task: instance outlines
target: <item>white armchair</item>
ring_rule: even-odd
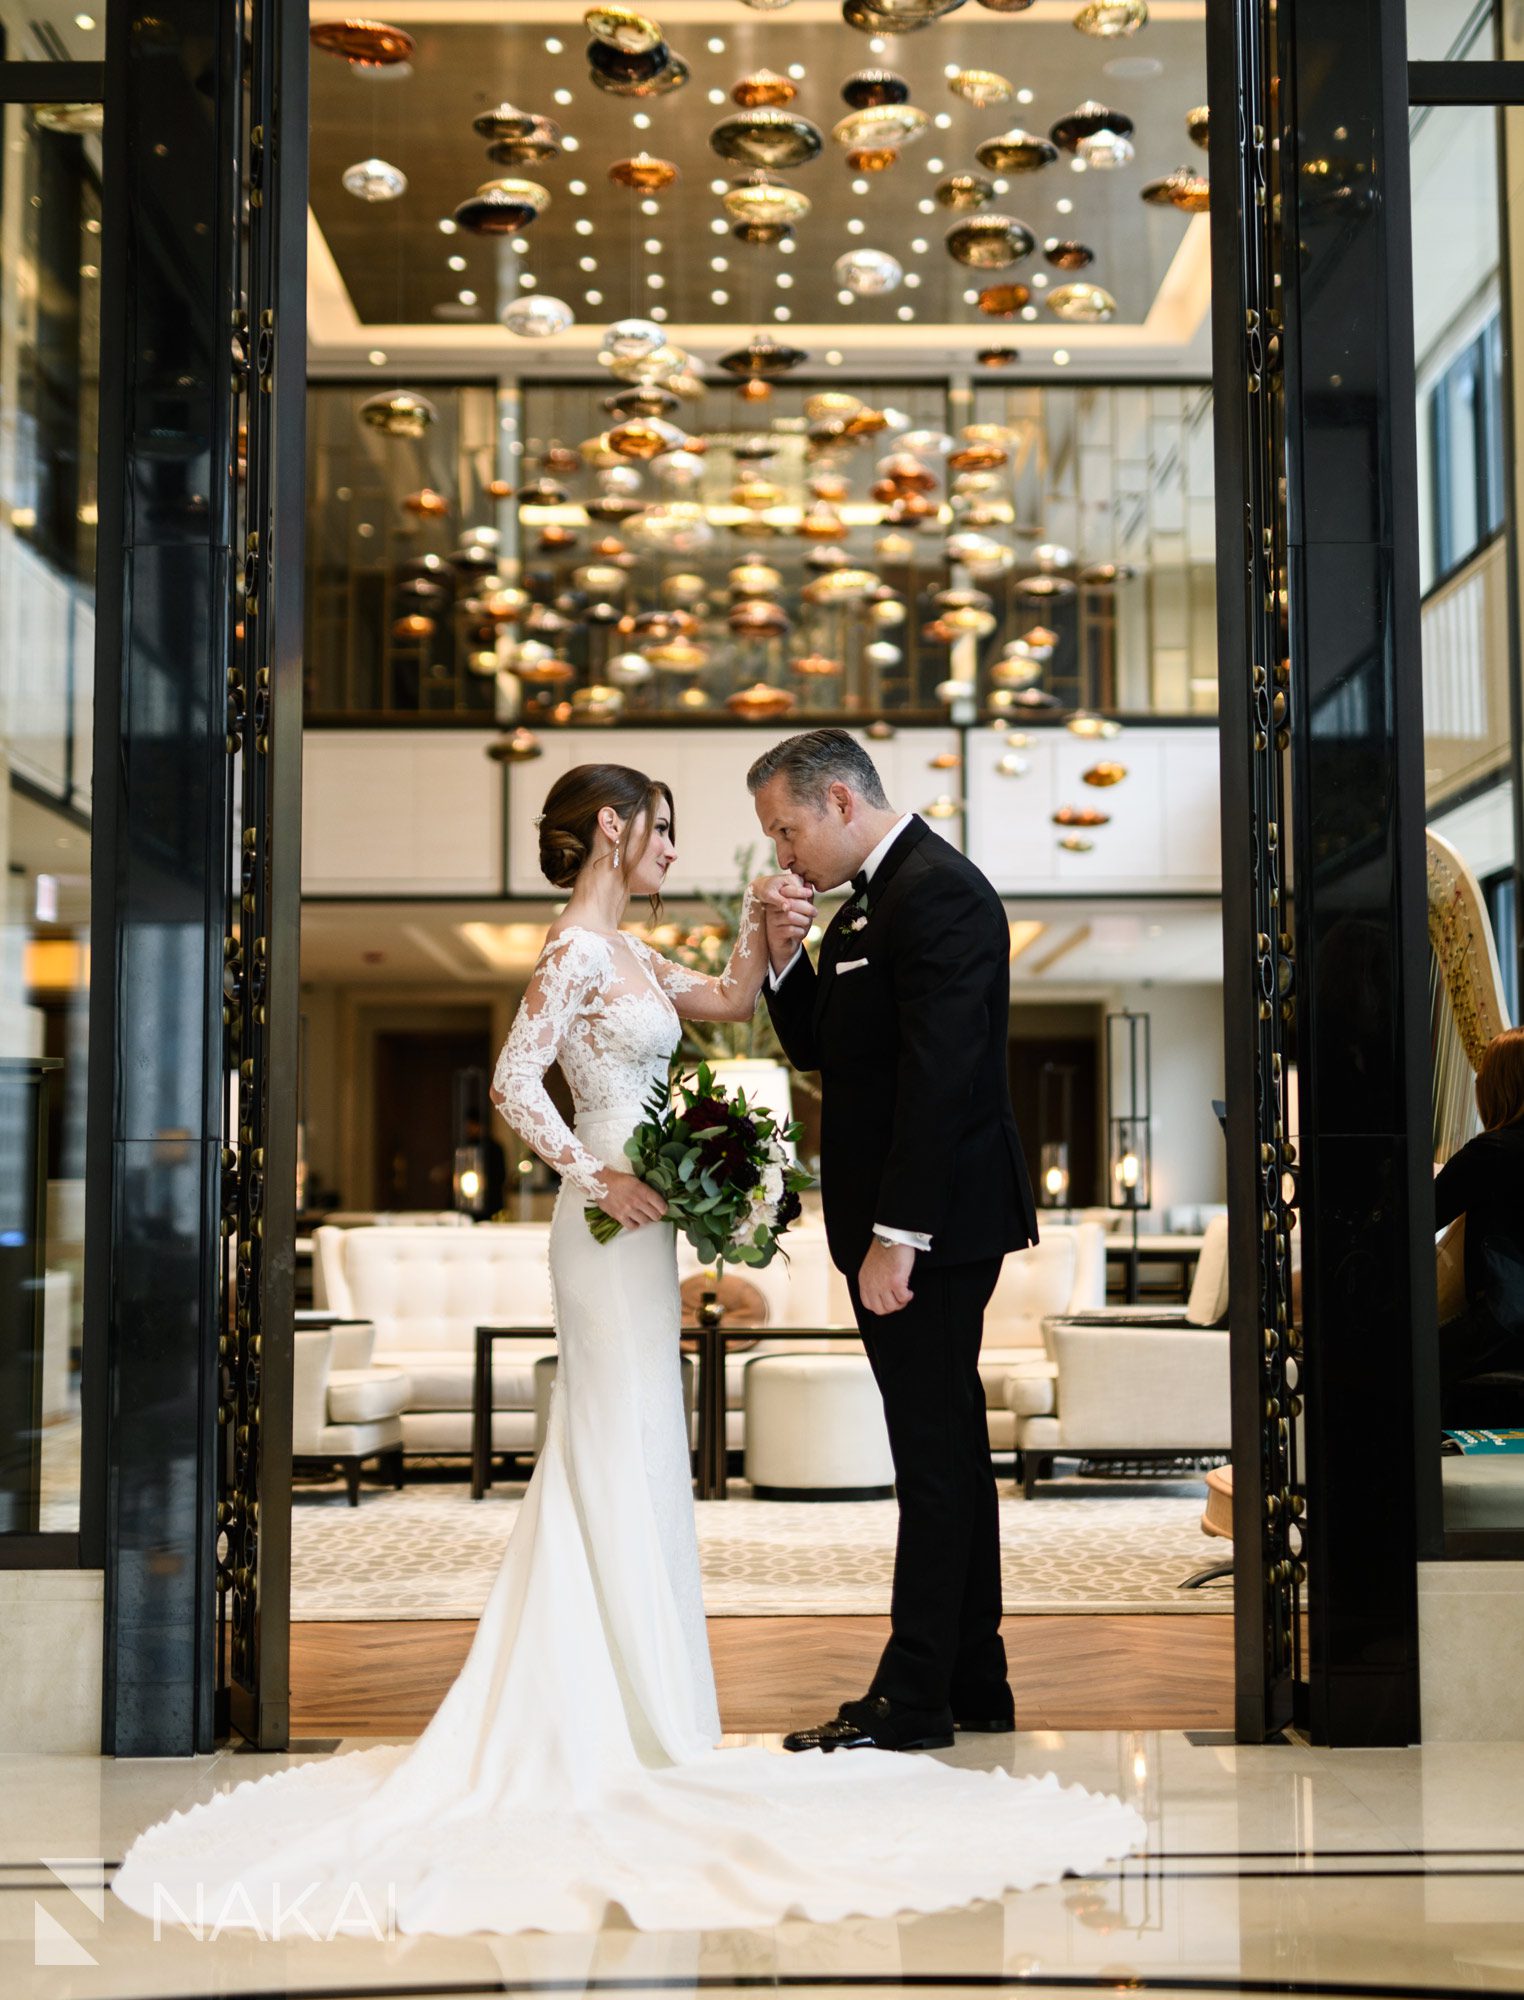
[[[1044,1320],[1055,1314],[1072,1314],[1105,1306],[1105,1233],[1094,1222],[1058,1223],[1043,1220],[1038,1244],[1006,1256],[985,1316],[985,1327],[979,1367],[985,1391],[992,1451],[1017,1450],[1016,1423],[1007,1395],[1012,1382],[1035,1372],[1045,1377],[1049,1372],[1043,1333]]]
[[[341,1470],[346,1478],[350,1506],[358,1506],[361,1468],[365,1460],[379,1459],[398,1488],[403,1482],[401,1414],[411,1387],[403,1369],[371,1366],[375,1327],[359,1322],[325,1327],[298,1327],[295,1332],[293,1371],[293,1468],[313,1472]]]
[[[1042,1324],[1047,1359],[1010,1377],[1004,1386],[1027,1498],[1058,1455],[1119,1460],[1228,1453],[1231,1441],[1227,1315],[1227,1219],[1223,1215],[1209,1224],[1189,1302],[1184,1308],[1115,1307],[1051,1315]]]

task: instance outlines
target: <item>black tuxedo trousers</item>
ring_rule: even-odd
[[[832,1260],[847,1275],[857,1320],[884,1402],[900,1511],[891,1636],[871,1689],[915,1709],[993,1720],[1005,1704],[997,1504],[978,1361],[984,1313],[1005,1254],[1037,1240],[1035,1206],[1008,1089],[1009,932],[1001,902],[979,871],[921,821],[912,821],[891,847],[860,896],[838,911],[821,944],[818,969],[802,958],[767,995],[780,1040],[794,1067],[821,1073],[822,1195]],[[914,1257],[911,1304],[890,1316],[865,1311],[856,1280],[876,1224],[928,1234],[932,1248]]]
[[[916,1710],[941,1712],[947,1706],[963,1719],[996,1719],[1006,1702],[1007,1662],[1001,1634],[1002,1598],[997,1491],[991,1459],[983,1385],[977,1368],[985,1309],[999,1275],[1000,1258],[924,1269],[918,1257],[911,1304],[889,1316],[872,1315],[862,1304],[855,1273],[847,1276],[855,1314],[883,1401],[894,1466],[899,1513],[890,1636],[869,1690]]]

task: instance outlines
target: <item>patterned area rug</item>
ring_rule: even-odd
[[[460,1486],[365,1493],[358,1509],[324,1498],[298,1496],[293,1517],[292,1617],[299,1621],[472,1618],[480,1615],[518,1510],[518,1498],[498,1491],[473,1504]],[[1175,1486],[1166,1497],[1120,1496],[1114,1484],[1066,1496],[1000,1502],[1005,1603],[1008,1614],[1220,1613],[1231,1608],[1231,1582],[1183,1591],[1183,1579],[1228,1555],[1228,1544],[1202,1536],[1200,1491]],[[889,1608],[896,1512],[892,1503],[775,1503],[736,1499],[697,1505],[706,1605],[711,1615],[778,1616],[885,1614]]]

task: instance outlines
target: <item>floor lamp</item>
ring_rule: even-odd
[[[1126,1010],[1106,1016],[1107,1052],[1106,1078],[1108,1131],[1108,1207],[1132,1213],[1127,1295],[1129,1303],[1135,1303],[1139,1295],[1138,1215],[1151,1206],[1151,1074],[1150,1019],[1149,1014]]]
[[[1073,1094],[1074,1066],[1044,1061],[1038,1076],[1039,1181],[1037,1199],[1042,1208],[1066,1210],[1071,1206],[1071,1147],[1073,1124]]]

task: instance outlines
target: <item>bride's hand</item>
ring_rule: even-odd
[[[627,1229],[633,1230],[647,1223],[658,1221],[667,1214],[667,1205],[664,1198],[653,1188],[637,1176],[610,1167],[602,1176],[606,1192],[597,1204],[608,1215]]]
[[[813,891],[791,870],[756,876],[751,885],[752,896],[762,907],[768,926],[769,943],[790,952],[807,934],[815,918]]]

